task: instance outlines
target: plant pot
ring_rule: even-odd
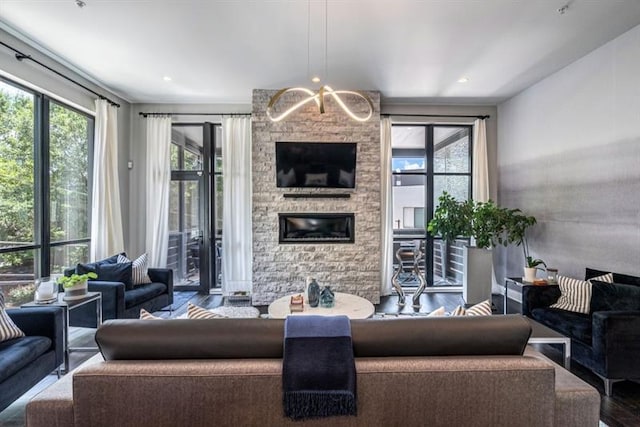
[[[63,300],[67,301],[72,300],[80,299],[86,297],[88,288],[86,279],[85,281],[76,284],[70,287],[66,287],[64,290],[64,295]]]
[[[466,304],[476,304],[491,298],[492,282],[493,273],[492,266],[492,252],[488,249],[475,247],[465,246],[463,250],[463,298]]]
[[[530,282],[532,283],[535,279],[536,281],[536,268],[531,268],[525,267],[524,270],[524,281],[526,282]]]

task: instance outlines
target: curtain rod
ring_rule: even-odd
[[[388,113],[386,114],[380,114],[383,116],[389,117],[393,116],[398,117],[432,117],[455,118],[468,118],[487,119],[491,117],[490,115],[460,115],[452,114],[448,115],[440,114],[396,114]]]
[[[0,44],[11,50],[15,53],[15,57],[17,61],[29,60],[65,79],[89,92],[95,95],[99,98],[108,101],[112,105],[119,108],[120,105],[103,95],[91,89],[71,78],[63,74],[41,62],[26,54],[1,41],[0,40]]]
[[[172,113],[150,112],[139,112],[139,115],[144,117],[151,116],[161,115],[180,116],[223,116],[227,115],[250,116],[252,113]]]

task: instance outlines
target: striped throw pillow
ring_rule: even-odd
[[[466,311],[464,307],[460,305],[459,305],[452,311],[450,315],[453,316],[462,316],[466,315]]]
[[[481,316],[492,315],[492,309],[490,300],[486,300],[479,303],[467,309],[466,310],[466,316]]]
[[[227,317],[212,312],[208,310],[188,302],[187,315],[187,319],[214,319],[225,318]]]
[[[146,252],[136,259],[137,260],[132,261],[125,256],[120,254],[117,259],[117,263],[123,263],[132,262],[132,283],[134,286],[143,284],[152,283],[152,282],[148,275],[148,258]]]
[[[14,323],[7,313],[5,308],[4,295],[0,291],[0,342],[2,342],[13,339],[25,336],[24,332]]]
[[[144,309],[140,309],[140,313],[139,318],[141,320],[163,320],[161,317],[155,316],[149,312]]]
[[[613,277],[612,272],[604,275],[593,278],[587,281],[581,280],[559,275],[557,280],[561,295],[556,303],[550,305],[550,308],[555,308],[579,313],[588,314],[590,310],[590,306],[592,290],[592,285],[591,280],[595,280],[609,283],[613,283]]]

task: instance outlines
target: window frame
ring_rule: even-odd
[[[51,254],[52,248],[75,244],[91,243],[90,231],[93,172],[93,162],[95,130],[95,117],[60,100],[52,97],[0,75],[0,81],[32,95],[34,103],[34,115],[33,119],[34,133],[33,143],[34,163],[34,243],[30,245],[23,245],[6,248],[0,248],[0,254],[4,254],[30,250],[34,250],[34,278],[51,276]],[[89,237],[85,238],[64,240],[51,242],[51,210],[50,165],[50,106],[52,102],[63,108],[70,110],[85,117],[88,121],[87,128],[88,145],[87,150],[88,177],[87,200],[87,225]]]

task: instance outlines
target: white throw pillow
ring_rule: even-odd
[[[0,292],[0,342],[2,342],[13,339],[18,338],[25,336],[24,332],[14,323],[7,313],[5,308],[4,296],[2,292]]]
[[[126,256],[118,255],[117,263],[123,263],[132,262],[132,283],[134,286],[143,284],[152,283],[152,282],[148,275],[148,258],[146,252],[133,261],[129,260]]]
[[[592,292],[592,285],[591,280],[613,283],[613,277],[612,273],[608,273],[585,281],[564,276],[559,275],[557,279],[561,294],[557,302],[551,305],[550,308],[555,308],[579,313],[588,314],[590,310],[590,304]]]
[[[434,310],[427,315],[426,317],[434,317],[445,316],[446,314],[445,308],[442,306]]]

